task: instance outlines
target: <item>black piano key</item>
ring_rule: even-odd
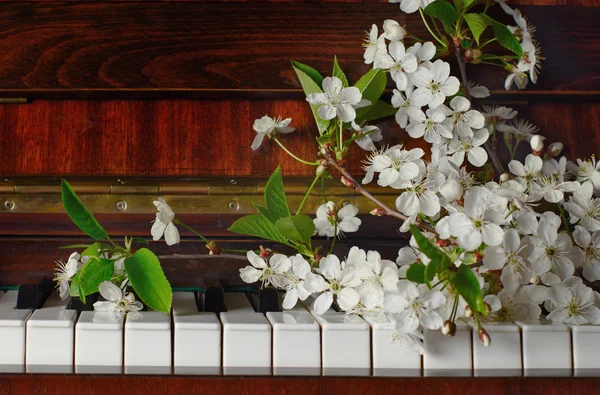
[[[226,311],[224,300],[224,290],[220,283],[217,279],[210,277],[203,278],[205,286],[204,300],[203,307],[203,311],[208,312],[213,312],[217,314]]]
[[[40,309],[43,305],[50,294],[54,289],[54,284],[51,278],[46,277],[38,284],[22,284],[19,288],[16,305],[16,309]]]
[[[279,295],[277,290],[273,288],[264,288],[259,291],[258,303],[258,307],[257,311],[261,313],[274,312],[280,312],[281,310]]]
[[[86,301],[84,304],[79,297],[72,297],[70,302],[67,308],[69,309],[76,310],[79,312],[86,311],[94,311],[94,303],[98,301],[99,297],[99,293],[94,293],[86,296]]]

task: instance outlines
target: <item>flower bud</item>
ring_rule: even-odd
[[[442,329],[442,333],[446,336],[454,336],[456,333],[457,327],[455,323],[449,320],[446,320],[443,324]]]
[[[534,285],[538,285],[540,282],[540,276],[536,274],[530,279],[530,283]]]
[[[325,156],[331,152],[331,143],[325,143],[322,148],[321,151]]]
[[[328,201],[326,207],[328,216],[333,217],[337,216],[338,209],[336,204],[334,202],[330,201]]]
[[[263,258],[268,258],[273,255],[273,253],[271,249],[265,249],[262,245],[258,247],[260,248],[260,253],[259,255]]]
[[[537,135],[533,135],[530,141],[530,144],[531,148],[534,153],[539,153],[543,150],[544,144],[544,138],[545,137]]]
[[[473,317],[474,313],[472,308],[471,307],[467,305],[465,308],[464,316],[468,318],[469,318]]]
[[[355,187],[355,185],[354,181],[351,180],[344,176],[341,177],[341,181],[346,187],[354,189]]]
[[[486,302],[484,302],[484,306],[485,304],[487,314],[490,314],[492,310],[491,306]]]
[[[563,143],[561,142],[554,142],[548,146],[547,151],[548,155],[553,158],[557,157],[562,151],[564,147]]]
[[[478,336],[481,343],[484,347],[488,347],[491,343],[491,339],[489,335],[485,329],[482,328],[478,330]]]
[[[501,182],[505,182],[509,180],[509,174],[507,173],[502,173],[504,174],[500,175],[500,180]]]
[[[377,207],[379,208],[374,208],[374,209],[370,211],[370,214],[374,216],[380,217],[385,215],[385,210],[382,210],[384,209]]]
[[[462,197],[464,190],[462,184],[458,180],[450,179],[445,181],[440,190],[441,195],[449,202],[454,201]]]
[[[388,19],[383,22],[383,28],[385,33],[384,37],[391,41],[398,41],[403,39],[406,34],[406,30],[395,20]]]
[[[209,255],[219,255],[221,252],[220,248],[218,248],[217,244],[213,241],[209,241],[206,245],[206,247],[209,251]]]

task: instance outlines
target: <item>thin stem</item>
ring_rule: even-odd
[[[428,24],[424,15],[421,9],[419,9],[419,12],[424,23],[424,24],[434,39],[444,47],[447,47],[447,44],[440,39],[431,29]]]
[[[330,166],[334,168],[343,176],[353,184],[354,191],[368,198],[384,210],[385,214],[396,218],[405,222],[408,218],[397,211],[391,209],[363,188],[356,181],[345,168],[340,165],[333,157],[330,151],[326,151],[323,155]],[[414,225],[424,230],[436,234],[435,228],[427,224],[417,221]]]
[[[417,37],[410,35],[409,36],[405,36],[407,37],[405,38],[412,39],[419,42],[421,42],[425,41]]]
[[[323,174],[323,177],[321,179],[321,190],[322,194],[325,204],[327,204],[328,200],[325,191],[325,177]]]
[[[329,250],[329,254],[331,254],[334,248],[336,240],[337,240],[337,219],[334,224],[334,234],[332,243]]]
[[[291,152],[281,143],[277,137],[273,137],[272,139],[289,155],[296,160],[301,163],[312,166],[318,166],[320,162],[312,162],[306,161],[298,157]]]
[[[504,65],[502,64],[495,63],[483,60],[480,61],[481,64],[485,64],[494,66],[499,67],[504,69]]]
[[[339,133],[338,138],[339,136],[338,145],[338,149],[341,151],[343,148],[343,126],[341,121],[339,121]]]
[[[466,73],[466,68],[463,56],[462,55],[462,51],[460,47],[455,47],[455,53],[458,65],[460,70],[463,88],[465,95],[470,102],[472,98],[468,89],[468,79]],[[493,165],[497,175],[499,176],[504,173],[503,167],[496,153],[496,150],[492,148],[489,141],[484,142],[484,147],[488,153],[489,156],[492,160]]]
[[[118,248],[119,246],[111,239],[109,235],[106,235],[106,240],[110,242],[109,243],[115,248]]]
[[[194,229],[189,226],[181,221],[179,218],[175,218],[175,219],[173,222],[183,227],[193,233],[201,239],[206,243],[208,244],[209,242],[209,240],[207,239],[202,235]]]
[[[303,199],[300,204],[296,212],[296,215],[300,214],[301,210],[303,207],[308,198],[308,197],[315,185],[318,180],[321,176],[321,174],[317,174],[312,183],[309,187],[305,194]]]
[[[573,236],[569,226],[569,222],[566,216],[566,214],[563,205],[559,203],[557,203],[558,209],[559,207],[560,217],[562,218],[564,226],[567,231],[571,237],[572,239],[573,237]]]
[[[497,37],[496,39],[495,37],[491,39],[486,41],[482,44],[478,46],[478,49],[482,49],[483,48],[489,44],[495,41],[497,41]]]

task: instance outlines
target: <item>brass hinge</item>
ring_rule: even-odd
[[[26,98],[0,98],[0,104],[26,104],[28,103],[28,99]]]
[[[161,195],[173,208],[175,212],[185,214],[248,214],[257,212],[253,203],[264,205],[263,197],[266,178],[221,178],[179,179],[135,178],[94,178],[69,180],[81,200],[95,213],[120,213],[143,214],[155,212],[153,201]],[[57,213],[64,212],[61,200],[61,180],[54,178],[22,178],[0,180],[0,212],[17,213]],[[326,197],[340,206],[350,202],[358,206],[361,212],[367,212],[374,208],[372,202],[336,181],[328,180],[325,184]],[[312,179],[288,178],[284,182],[287,199],[291,210],[299,206]],[[302,212],[315,214],[316,209],[325,202],[320,185],[311,192]],[[398,193],[393,189],[374,186],[368,190],[387,204],[393,206]]]

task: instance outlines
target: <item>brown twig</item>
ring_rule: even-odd
[[[406,221],[408,217],[390,208],[362,187],[350,174],[344,167],[340,165],[336,159],[334,158],[330,149],[326,147],[323,150],[323,154],[329,166],[336,169],[345,179],[349,181],[351,185],[347,185],[354,189],[356,193],[363,195],[376,204],[384,211],[386,215],[394,217],[402,221]],[[434,227],[419,221],[414,224],[419,228],[432,233],[438,235]]]
[[[469,101],[472,101],[472,98],[468,89],[468,79],[466,73],[466,68],[464,58],[460,46],[456,46],[455,51],[457,62],[459,66],[462,81],[463,89],[465,95]],[[492,161],[492,163],[496,172],[497,176],[500,176],[504,171],[501,163],[496,153],[495,147],[492,147],[489,141],[484,142],[484,147]]]

